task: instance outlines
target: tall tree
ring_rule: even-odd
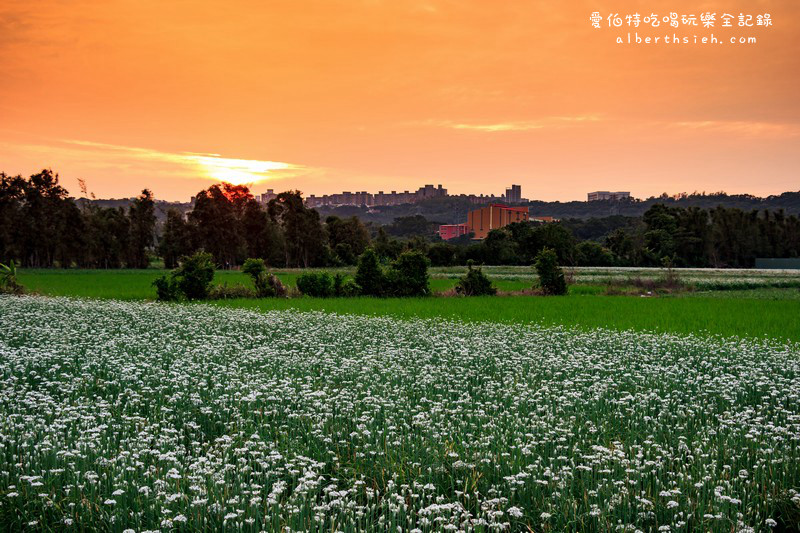
[[[158,251],[164,261],[165,267],[172,269],[177,267],[179,259],[184,256],[189,255],[192,251],[191,230],[183,214],[175,208],[168,210],[158,247]]]
[[[203,249],[211,254],[217,263],[224,266],[231,266],[243,261],[246,250],[246,245],[243,233],[240,226],[240,215],[248,198],[253,198],[245,186],[234,186],[226,183],[221,185],[215,185],[197,194],[193,210],[189,214],[189,220],[192,225],[194,249]]]
[[[336,216],[329,216],[326,220],[326,228],[330,247],[334,252],[342,263],[351,265],[355,263],[357,257],[363,253],[366,248],[370,245],[370,240],[369,233],[363,223],[355,216],[346,219],[342,219]]]
[[[285,259],[284,251],[285,243],[280,228],[270,217],[261,204],[254,199],[249,199],[245,205],[241,221],[247,248],[247,256],[251,258],[261,258],[269,265],[277,266],[283,264]]]
[[[24,223],[22,230],[22,250],[24,261],[28,266],[41,267],[53,266],[62,228],[60,212],[67,200],[67,192],[59,183],[59,176],[50,169],[45,169],[40,172],[31,176],[24,190],[24,201],[22,212]]]
[[[154,245],[154,234],[156,221],[155,212],[155,205],[152,193],[149,189],[144,189],[140,195],[133,201],[129,208],[128,214],[130,221],[130,234],[127,265],[131,268],[145,268],[149,265],[148,250]]]
[[[268,211],[271,219],[283,229],[285,241],[285,258],[286,266],[293,267],[300,267],[321,266],[327,263],[328,256],[327,239],[317,211],[306,207],[299,191],[282,192],[268,203]]]

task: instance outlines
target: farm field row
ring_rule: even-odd
[[[573,327],[588,330],[599,327],[612,329],[746,337],[766,337],[788,340],[800,340],[800,300],[780,300],[729,298],[645,298],[626,296],[608,296],[576,295],[564,297],[515,296],[511,297],[377,299],[372,298],[292,299],[260,299],[219,300],[210,303],[218,306],[266,311],[293,309],[303,311],[322,311],[346,314],[467,321],[526,324]]]
[[[153,281],[166,271],[157,269],[135,270],[87,270],[21,269],[19,276],[22,283],[34,291],[49,295],[79,296],[122,299],[149,299],[154,297]],[[700,290],[742,290],[766,288],[800,288],[800,271],[773,270],[675,269],[675,273],[685,282]],[[568,275],[575,284],[601,286],[610,282],[623,283],[633,280],[653,280],[664,276],[664,269],[575,267],[567,270]],[[537,279],[530,267],[503,266],[499,267],[488,266],[483,269],[500,291],[520,291],[532,286]],[[430,269],[432,290],[442,292],[452,288],[458,278],[466,272],[466,267],[439,267]],[[215,283],[240,284],[249,285],[249,278],[238,271],[228,271],[222,270],[215,273]],[[313,272],[319,269],[280,269],[275,272],[285,284],[294,285],[296,278],[303,272]],[[323,269],[348,275],[355,273],[353,268]]]
[[[580,531],[768,531],[797,524],[800,508],[800,347],[797,343],[529,326],[280,311],[262,313],[205,305],[185,305],[37,297],[0,297],[0,528],[136,530],[325,531],[399,530],[421,532],[445,530]]]
[[[151,282],[168,271],[155,269],[139,270],[126,269],[116,270],[92,270],[20,269],[19,274],[20,283],[32,291],[49,296],[70,296],[129,300],[152,299],[156,296]],[[249,277],[237,270],[220,270],[215,273],[214,284],[226,283],[230,285],[238,284],[251,286],[251,282]],[[500,290],[509,291],[516,291],[531,287],[534,279],[510,279],[496,278],[495,283]],[[457,276],[440,277],[433,269],[431,283],[431,288],[438,293],[452,288],[455,284]],[[303,272],[313,272],[319,269],[286,269],[273,271],[286,285],[294,285],[298,276]],[[338,272],[348,275],[354,274],[354,269],[321,269],[330,272]]]
[[[533,296],[493,297],[472,299],[454,298],[392,299],[317,299],[309,298],[215,301],[216,305],[263,310],[281,309],[320,310],[351,314],[386,315],[404,318],[436,318],[515,323],[575,326],[585,328],[600,327],[683,333],[800,339],[800,290],[793,288],[771,288],[681,293],[680,297],[643,298],[638,296],[604,296],[602,285],[577,284],[570,286],[570,296],[545,298]],[[20,280],[29,289],[45,295],[142,300],[154,298],[153,280],[164,271],[157,270],[21,270]],[[521,271],[515,267],[486,268],[500,290],[519,290],[529,287],[532,281],[502,279],[512,270]],[[448,279],[434,278],[431,285],[438,292],[453,287],[455,271],[451,269],[432,269],[433,276],[452,276]],[[237,271],[218,271],[214,283],[249,284],[249,278]],[[286,271],[279,274],[285,283],[293,283],[300,271]]]

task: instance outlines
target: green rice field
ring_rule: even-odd
[[[262,310],[290,309],[412,318],[434,318],[513,323],[573,326],[583,328],[603,327],[612,329],[772,338],[800,340],[800,290],[791,284],[800,281],[800,271],[779,271],[770,277],[770,271],[744,271],[692,270],[680,275],[704,279],[706,288],[673,295],[641,295],[606,296],[598,275],[624,280],[633,276],[654,278],[664,274],[660,269],[636,269],[633,275],[625,269],[581,269],[572,274],[578,282],[570,286],[570,295],[566,297],[504,296],[465,299],[437,297],[414,299],[319,299],[307,298],[215,301],[217,305]],[[20,270],[20,281],[30,290],[43,295],[125,300],[150,300],[156,295],[151,282],[165,271],[153,270]],[[518,291],[531,287],[534,281],[530,267],[485,267],[495,286],[504,291]],[[431,268],[431,283],[436,295],[452,288],[464,268]],[[249,279],[239,271],[217,271],[214,283],[249,285]],[[286,284],[293,285],[301,270],[278,271],[278,275]],[[348,275],[353,270],[341,269]]]

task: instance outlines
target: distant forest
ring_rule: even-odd
[[[0,173],[0,263],[14,262],[25,267],[100,268],[145,268],[160,257],[166,267],[174,267],[181,257],[202,249],[212,254],[219,267],[237,267],[248,257],[263,258],[271,267],[305,267],[351,265],[369,247],[384,261],[390,261],[408,248],[424,252],[435,267],[464,264],[471,259],[479,264],[528,264],[544,246],[554,249],[563,265],[598,266],[661,266],[665,261],[680,267],[752,267],[756,257],[800,257],[800,192],[762,198],[745,195],[701,194],[612,202],[530,202],[532,214],[563,218],[559,224],[518,223],[491,232],[485,241],[476,242],[467,237],[443,243],[434,232],[439,224],[466,220],[466,212],[476,207],[455,196],[401,206],[351,207],[317,210],[306,207],[299,191],[285,191],[265,205],[258,202],[246,187],[220,183],[198,193],[194,205],[157,201],[146,188],[137,198],[124,200],[73,199],[59,183],[58,175],[48,169],[27,178]]]

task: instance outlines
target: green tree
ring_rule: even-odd
[[[490,231],[487,236],[481,244],[483,250],[481,255],[487,264],[496,265],[515,264],[519,261],[520,253],[518,244],[515,240],[511,231],[508,227],[502,228]]]
[[[643,219],[646,225],[646,230],[644,235],[646,251],[650,257],[651,264],[658,265],[664,257],[673,257],[676,252],[676,245],[674,237],[678,229],[678,223],[676,215],[678,209],[668,207],[662,204],[657,204],[653,206],[644,214]]]
[[[325,224],[327,232],[329,245],[339,259],[341,263],[349,265],[355,264],[356,258],[363,253],[366,248],[370,245],[370,239],[368,231],[361,221],[355,216],[345,219],[341,219],[335,216],[328,216]]]
[[[271,219],[283,229],[285,241],[285,264],[289,267],[301,267],[305,268],[327,264],[329,252],[327,247],[326,236],[317,211],[305,207],[300,191],[289,191],[281,193],[268,203],[268,211]]]
[[[326,298],[336,295],[335,278],[326,272],[308,272],[301,275],[297,278],[297,288],[302,294],[313,297]]]
[[[412,216],[399,217],[395,218],[392,224],[386,226],[386,230],[388,234],[400,237],[410,237],[414,236],[433,237],[436,231],[436,225],[429,221],[423,215],[410,215]]]
[[[385,227],[379,227],[375,240],[373,248],[375,252],[381,260],[393,260],[402,252],[403,248],[402,244],[398,240],[390,238],[384,228]]]
[[[593,241],[583,241],[576,246],[577,265],[582,266],[612,266],[614,263],[614,256],[609,250],[598,243]]]
[[[534,257],[544,248],[548,248],[555,252],[558,260],[562,264],[574,264],[575,254],[575,239],[569,230],[559,223],[544,223],[534,227],[534,234],[533,238],[536,243],[536,251]]]
[[[402,253],[390,265],[387,276],[389,291],[391,295],[400,297],[423,296],[430,294],[429,277],[428,271],[429,261],[422,251],[414,250],[409,250]]]
[[[432,266],[438,267],[455,265],[458,257],[458,248],[445,242],[440,242],[431,245],[428,250],[427,254]]]
[[[164,261],[165,267],[170,269],[177,267],[180,258],[190,253],[192,249],[191,230],[189,225],[181,212],[174,208],[168,210],[161,237],[158,246],[158,251]]]
[[[241,217],[248,200],[252,198],[247,187],[224,183],[220,185],[214,185],[196,195],[194,206],[188,217],[192,230],[193,249],[203,249],[211,253],[216,262],[224,266],[231,266],[243,261],[246,254],[246,244],[241,225]]]
[[[210,253],[200,251],[188,257],[183,258],[178,267],[173,271],[172,276],[181,294],[188,300],[202,300],[207,298],[214,275],[215,267],[213,257]]]
[[[260,258],[247,258],[242,267],[242,272],[248,275],[253,282],[256,289],[256,293],[258,297],[268,297],[275,296],[275,293],[268,281],[268,276],[266,266],[264,260]]]
[[[361,289],[362,294],[369,296],[384,296],[387,291],[387,278],[379,262],[375,251],[371,248],[367,248],[363,254],[359,257],[355,277],[355,282]]]
[[[90,205],[84,212],[88,242],[85,259],[85,266],[90,266],[94,268],[120,268],[124,265],[129,249],[129,241],[131,233],[130,226],[130,220],[122,207],[114,208],[102,208]]]
[[[563,295],[567,294],[567,286],[564,273],[558,263],[558,258],[556,252],[549,248],[543,248],[536,257],[534,264],[535,269],[539,279],[539,286],[543,293],[549,295]]]
[[[457,281],[455,288],[456,293],[465,296],[479,296],[496,295],[497,289],[493,286],[491,281],[482,271],[481,267],[473,268],[473,262],[469,260],[467,273]]]
[[[128,256],[127,265],[131,268],[145,268],[149,265],[148,250],[154,245],[154,234],[156,221],[155,208],[152,192],[145,188],[140,195],[131,204],[128,212],[130,231],[130,236],[128,244]]]
[[[254,199],[249,199],[243,209],[241,225],[246,243],[248,257],[256,257],[264,259],[267,264],[275,266],[285,264],[285,243],[281,229],[270,217],[261,204]]]

